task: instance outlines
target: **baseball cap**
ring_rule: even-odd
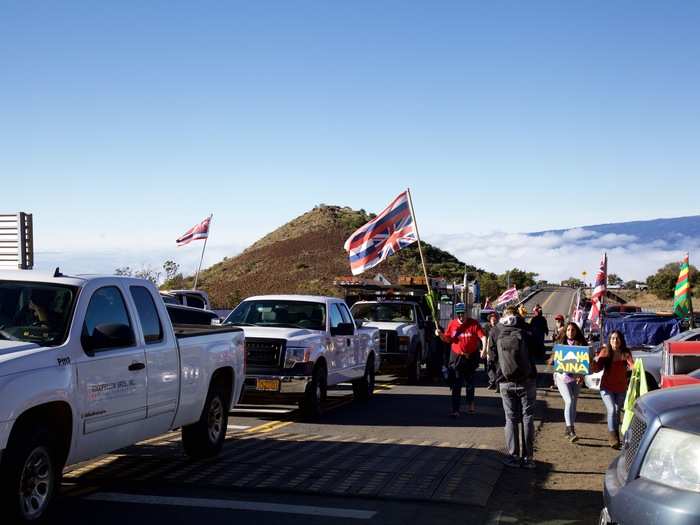
[[[457,303],[455,306],[455,313],[464,313],[465,311],[465,307],[464,303]]]
[[[555,316],[555,320],[559,320],[563,321],[564,320],[564,316],[562,314],[558,314]]]

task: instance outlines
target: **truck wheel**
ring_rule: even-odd
[[[311,382],[307,384],[303,399],[300,402],[300,408],[305,418],[310,419],[316,419],[320,417],[322,413],[322,401],[325,400],[327,392],[327,379],[325,369],[321,366],[317,366],[314,370]]]
[[[354,398],[359,401],[367,401],[373,394],[375,386],[375,378],[374,361],[371,357],[367,363],[365,372],[363,378],[352,382]]]
[[[420,380],[421,368],[421,350],[418,346],[414,355],[414,359],[410,361],[407,367],[407,372],[408,384],[414,385],[419,384]]]
[[[21,432],[12,438],[3,454],[3,460],[0,466],[0,484],[2,508],[10,513],[10,522],[39,522],[45,520],[53,498],[60,484],[62,466],[58,464],[56,449],[48,431],[42,428],[31,432]]]
[[[188,456],[198,459],[215,456],[219,453],[223,445],[226,435],[228,418],[227,395],[222,385],[212,385],[208,394],[200,419],[194,424],[183,426],[182,431],[182,441],[185,452]]]

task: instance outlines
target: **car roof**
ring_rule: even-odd
[[[322,303],[329,302],[344,302],[343,300],[336,297],[309,295],[300,295],[291,294],[287,295],[264,295],[248,297],[243,301],[260,300],[287,301],[298,301]]]

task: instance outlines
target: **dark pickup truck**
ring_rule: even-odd
[[[622,452],[612,463],[606,472],[604,484],[604,507],[600,516],[599,524],[625,524],[696,525],[700,523],[700,386],[684,386],[651,392],[641,397],[635,404],[633,419],[624,437]]]

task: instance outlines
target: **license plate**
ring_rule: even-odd
[[[279,391],[280,383],[279,379],[256,379],[256,390],[261,391],[271,391],[275,392]]]

